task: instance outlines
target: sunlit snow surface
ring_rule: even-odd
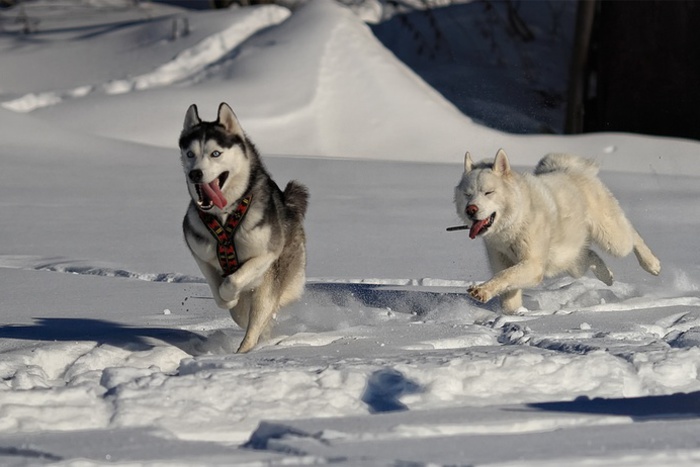
[[[349,465],[454,464],[545,465],[692,465],[700,460],[697,432],[700,427],[700,257],[696,239],[700,221],[700,145],[692,141],[617,134],[576,136],[513,136],[483,127],[462,114],[385,49],[355,14],[331,2],[315,1],[292,12],[272,6],[226,11],[186,11],[155,3],[97,2],[26,3],[25,14],[38,21],[35,34],[21,35],[17,9],[2,10],[0,86],[0,210],[3,220],[0,226],[0,462],[4,465],[232,465],[340,463]],[[220,101],[229,102],[264,155],[271,173],[282,184],[293,177],[309,186],[311,202],[306,225],[309,255],[307,288],[302,300],[279,313],[273,336],[248,355],[234,355],[243,333],[213,300],[182,239],[180,224],[188,200],[175,144],[187,106],[196,102],[204,119],[212,119]],[[552,279],[525,293],[523,313],[503,317],[494,304],[475,304],[465,294],[466,287],[490,277],[482,243],[444,228],[458,223],[452,204],[452,188],[460,177],[462,155],[467,148],[478,158],[491,156],[503,146],[518,169],[529,170],[543,153],[566,150],[600,160],[603,178],[663,264],[661,277],[648,276],[632,258],[608,260],[617,282],[610,288],[591,277]]]

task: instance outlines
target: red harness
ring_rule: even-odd
[[[219,221],[217,217],[204,211],[198,210],[199,217],[217,241],[217,255],[224,277],[236,272],[240,267],[235,247],[234,237],[237,229],[247,212],[252,200],[252,195],[248,195],[239,202],[233,212],[231,212],[223,226]]]

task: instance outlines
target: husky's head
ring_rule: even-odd
[[[217,120],[213,122],[201,121],[195,104],[191,105],[185,115],[184,125],[179,141],[182,163],[191,197],[200,210],[206,211],[216,208],[224,212],[229,204],[243,196],[246,189],[250,172],[250,164],[249,157],[250,145],[232,109],[225,103],[220,103]]]
[[[480,235],[485,236],[494,231],[499,230],[499,224],[503,223],[507,215],[508,206],[506,202],[510,192],[509,179],[512,174],[506,152],[500,149],[492,163],[484,161],[474,164],[469,153],[465,153],[464,172],[459,183],[455,188],[454,197],[457,213],[470,227],[469,237],[473,239]]]

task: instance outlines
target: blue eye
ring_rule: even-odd
[[[195,155],[194,154],[192,151],[187,151],[186,156],[189,158],[194,158]]]
[[[220,156],[221,154],[221,152],[215,150],[211,153],[211,157],[216,158]]]

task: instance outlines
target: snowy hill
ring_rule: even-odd
[[[497,465],[692,465],[700,460],[697,440],[700,349],[700,257],[695,241],[700,222],[700,144],[694,141],[623,134],[563,136],[509,134],[486,128],[461,112],[388,51],[356,14],[332,2],[315,0],[293,11],[275,5],[219,11],[190,11],[158,4],[111,0],[25,3],[35,33],[22,34],[18,7],[1,11],[0,138],[2,142],[0,256],[0,462],[4,465],[258,465],[336,463],[343,465],[452,464]],[[281,313],[273,336],[248,355],[233,354],[244,334],[214,302],[183,242],[180,224],[188,199],[175,143],[188,105],[196,102],[204,119],[212,119],[220,101],[231,103],[278,183],[297,178],[311,188],[307,228],[309,258],[307,288],[303,299]],[[551,279],[524,294],[527,311],[513,317],[467,299],[465,288],[489,277],[482,243],[444,229],[456,223],[451,190],[461,176],[463,151],[489,158],[503,146],[517,167],[529,170],[545,152],[573,152],[600,160],[603,178],[664,265],[659,279],[644,273],[632,258],[608,261],[618,281],[609,288],[592,277]]]

